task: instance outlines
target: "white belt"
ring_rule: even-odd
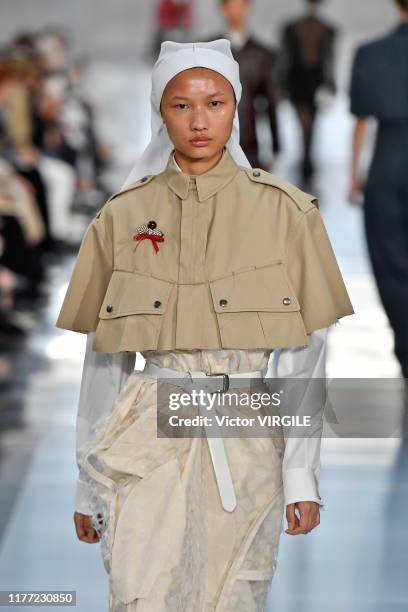
[[[249,386],[247,382],[240,379],[251,378],[263,378],[263,372],[259,370],[231,374],[223,373],[209,373],[202,371],[180,371],[173,369],[158,366],[150,361],[146,361],[145,367],[141,372],[146,375],[156,378],[177,378],[180,380],[176,384],[189,391],[194,388],[194,379],[200,378],[199,389],[204,389],[208,388],[208,392],[212,393],[220,391],[226,391],[230,388],[236,388],[244,386]],[[219,429],[217,423],[213,420],[212,426],[204,425],[205,431],[218,487],[221,502],[224,509],[231,512],[235,509],[237,503],[231,474],[226,455],[222,437],[212,437],[207,434],[212,432],[219,433]],[[216,391],[214,389],[214,380],[208,380],[208,386],[204,379],[216,376],[222,377],[222,387]],[[206,416],[205,407],[199,403],[199,409],[202,415]]]

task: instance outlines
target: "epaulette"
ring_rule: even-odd
[[[248,177],[253,181],[273,186],[285,192],[294,202],[299,209],[305,212],[313,208],[319,208],[318,198],[311,194],[306,193],[294,185],[284,180],[279,177],[259,168],[247,168],[243,167]]]
[[[157,175],[153,174],[154,175],[145,176],[140,179],[134,183],[130,184],[127,188],[120,191],[116,192],[112,195],[109,198],[98,212],[95,218],[99,218],[100,215],[104,207],[117,197],[123,194],[133,190],[143,185],[146,185]]]

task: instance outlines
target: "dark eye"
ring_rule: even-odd
[[[215,100],[211,101],[211,104],[215,105],[215,104],[219,105],[217,104],[221,104],[221,101],[218,101]],[[215,107],[217,106],[212,106]]]
[[[179,103],[175,106],[177,107],[181,107],[181,106],[185,107],[188,105],[185,103]]]

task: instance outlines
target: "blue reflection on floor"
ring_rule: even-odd
[[[401,445],[392,467],[357,467],[323,469],[321,487],[327,507],[321,513],[321,522],[318,528],[303,536],[282,535],[278,565],[270,594],[268,611],[305,612],[405,612],[408,608],[408,444]]]

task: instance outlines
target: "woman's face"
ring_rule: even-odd
[[[194,159],[203,159],[212,157],[221,150],[228,140],[231,134],[235,109],[235,98],[232,86],[228,80],[219,73],[211,69],[196,67],[180,72],[168,82],[164,90],[161,102],[161,114],[166,125],[169,136],[174,145],[175,149],[185,156]]]

